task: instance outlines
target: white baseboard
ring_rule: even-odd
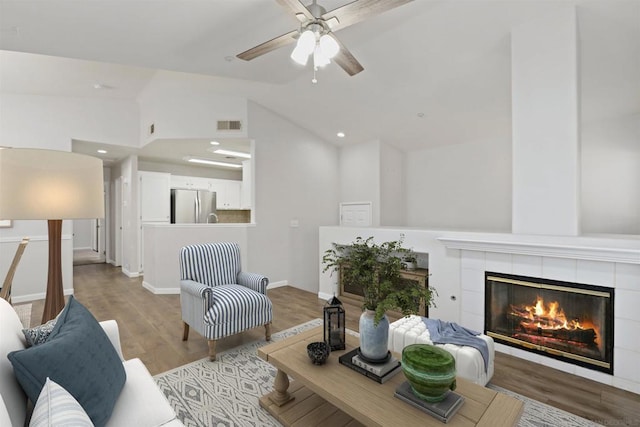
[[[327,293],[323,292],[318,292],[318,298],[326,301],[330,299],[335,295]]]
[[[283,280],[283,281],[272,282],[268,284],[267,289],[271,289],[281,287],[287,286],[289,285],[287,280]]]
[[[18,304],[35,301],[40,300],[44,300],[46,297],[46,292],[38,293],[17,296],[13,295],[11,296],[12,304]],[[63,295],[66,296],[73,295],[73,289],[63,289]]]
[[[180,288],[156,288],[144,280],[142,283],[143,288],[144,288],[150,291],[151,293],[160,295],[161,294],[180,294]]]
[[[122,266],[122,271],[127,277],[132,278],[136,278],[140,276],[140,273],[138,272],[132,272],[123,267]]]

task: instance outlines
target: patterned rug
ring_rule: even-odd
[[[31,315],[32,303],[26,303],[28,304],[15,305],[13,306],[20,319],[20,320],[25,328],[30,328]]]
[[[179,418],[186,426],[218,427],[245,426],[260,426],[279,427],[279,423],[258,405],[259,398],[272,390],[276,369],[257,356],[257,349],[267,343],[261,340],[219,353],[215,362],[211,362],[206,358],[177,368],[155,376],[155,380],[173,407]],[[489,385],[490,388],[503,392],[522,400],[525,404],[523,415],[519,423],[519,427],[592,427],[598,424],[493,385]],[[287,330],[273,334],[272,341],[278,341],[322,324],[322,319],[316,319]]]

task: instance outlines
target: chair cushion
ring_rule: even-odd
[[[91,313],[71,296],[48,339],[45,343],[22,350],[9,353],[8,357],[13,366],[16,378],[32,402],[36,401],[48,377],[66,389],[82,406],[96,426],[103,426],[109,418],[126,379],[126,374],[119,356],[105,333]]]
[[[42,427],[57,426],[92,427],[93,425],[89,417],[78,402],[71,394],[58,384],[47,378],[33,411],[29,427]]]
[[[213,303],[205,317],[205,321],[212,329],[212,335],[208,335],[208,338],[217,338],[230,335],[268,323],[272,320],[272,304],[267,296],[240,285],[225,285],[212,288],[212,295]]]

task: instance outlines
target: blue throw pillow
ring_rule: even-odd
[[[111,415],[113,408],[126,380],[126,376],[121,359],[102,328],[90,312],[71,296],[47,341],[39,345],[22,350],[9,353],[8,357],[13,366],[16,378],[31,401],[35,403],[48,377],[68,391],[80,404],[97,427],[105,425]]]

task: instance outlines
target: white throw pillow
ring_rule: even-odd
[[[34,408],[29,427],[76,426],[74,427],[94,426],[89,417],[75,398],[62,387],[50,379],[47,378],[44,386],[38,398]]]

